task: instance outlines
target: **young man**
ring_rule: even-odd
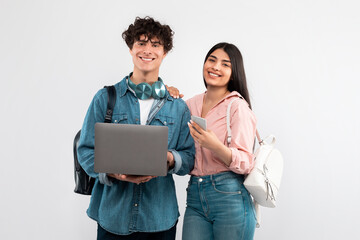
[[[94,126],[96,122],[104,122],[108,96],[106,89],[100,89],[93,99],[91,103],[84,121],[79,142],[78,153],[79,162],[87,173],[92,177],[96,178],[87,214],[98,223],[98,239],[175,239],[177,220],[179,216],[175,188],[172,173],[180,175],[188,174],[193,169],[195,152],[193,140],[189,133],[187,123],[190,119],[190,112],[183,100],[172,98],[162,85],[162,81],[159,77],[159,69],[162,61],[172,48],[172,39],[173,33],[168,25],[163,25],[149,17],[136,19],[122,35],[130,50],[134,66],[133,71],[121,81],[115,85],[117,97],[112,119],[112,123],[127,124],[163,125],[169,128],[167,161],[169,166],[168,175],[164,177],[142,176],[135,176],[120,174],[107,174],[94,172]],[[151,89],[153,85],[164,90],[152,95]],[[136,147],[141,151],[141,145]]]

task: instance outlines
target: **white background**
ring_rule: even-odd
[[[278,199],[278,208],[264,209],[262,227],[256,230],[255,239],[355,239],[359,236],[360,158],[358,152],[359,123],[360,37],[359,32],[360,20],[358,0],[290,0],[184,1],[164,0],[160,1],[70,0],[55,1],[41,0],[0,0],[0,101],[1,119],[0,130],[1,152],[0,182],[1,186],[0,209],[0,239],[96,239],[96,223],[85,215],[90,197],[74,194],[72,142],[75,134],[80,128],[88,106],[94,94],[105,85],[115,84],[133,69],[131,59],[121,34],[136,17],[149,15],[171,26],[175,32],[174,47],[162,64],[160,74],[167,84],[178,87],[186,99],[204,91],[202,76],[202,66],[205,55],[212,46],[221,41],[233,42],[242,51],[254,111],[257,116],[261,135],[275,134],[285,159],[284,175]],[[175,177],[181,214],[177,239],[181,239],[182,218],[185,206],[185,188],[188,177]]]

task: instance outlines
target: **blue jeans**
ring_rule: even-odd
[[[244,176],[229,172],[224,172],[219,174],[197,177],[191,176],[187,190],[187,205],[184,218],[183,231],[183,240],[204,240],[237,239],[248,240],[253,239],[256,223],[256,219],[253,204],[250,196],[243,184]]]

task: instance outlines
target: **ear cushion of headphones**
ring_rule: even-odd
[[[166,90],[165,85],[160,81],[155,82],[152,86],[152,96],[156,99],[160,99],[164,97],[165,95]]]
[[[136,86],[134,90],[136,95],[139,99],[143,100],[147,99],[151,97],[153,91],[151,86],[149,84],[145,83],[141,83],[137,85]]]

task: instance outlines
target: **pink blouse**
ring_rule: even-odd
[[[230,127],[232,131],[232,139],[229,147],[232,153],[232,161],[229,168],[208,149],[199,146],[199,144],[195,142],[195,147],[196,149],[194,169],[190,173],[191,175],[200,176],[209,175],[227,171],[232,171],[239,174],[248,174],[252,169],[254,165],[252,150],[254,142],[256,129],[256,118],[245,100],[239,98],[240,94],[234,91],[225,97],[210,110],[205,117],[207,121],[207,128],[213,131],[219,139],[224,145],[227,145],[227,134],[226,113],[228,105],[233,98],[238,98],[231,104],[230,119]],[[192,115],[201,116],[203,101],[205,93],[201,93],[186,101]]]

